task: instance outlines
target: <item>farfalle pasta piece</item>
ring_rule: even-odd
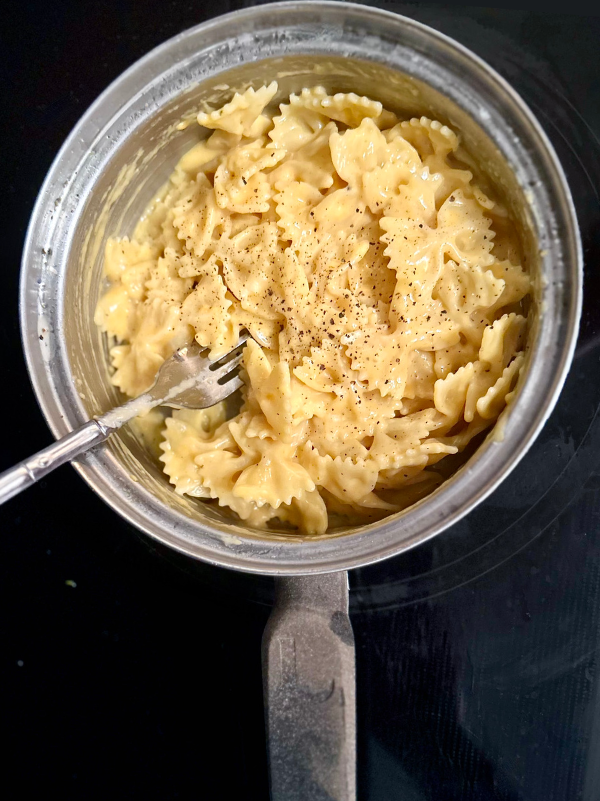
[[[523,316],[512,313],[503,316],[485,329],[479,353],[479,359],[489,365],[492,369],[499,371],[506,367],[511,359],[521,348],[526,326],[526,320]]]
[[[328,94],[325,87],[319,86],[308,89],[303,89],[300,95],[290,95],[290,104],[292,108],[300,106],[340,122],[351,127],[356,127],[366,118],[377,120],[380,127],[388,127],[396,122],[396,116],[384,110],[381,103],[364,96],[359,96],[354,93],[338,93],[332,96]]]
[[[474,363],[470,362],[443,378],[436,381],[434,385],[434,406],[454,424],[463,413],[469,388],[474,376]]]
[[[430,439],[402,452],[397,452],[393,447],[393,443],[388,443],[387,451],[378,452],[376,461],[378,465],[384,469],[391,468],[418,467],[425,468],[428,464],[433,464],[444,456],[457,453],[458,449],[454,446],[435,439]]]
[[[471,441],[487,430],[493,422],[492,419],[485,420],[475,413],[473,420],[456,433],[439,438],[441,441],[456,448],[458,452],[464,451]]]
[[[433,294],[441,300],[451,319],[459,328],[468,341],[480,344],[482,331],[487,321],[485,314],[487,310],[495,308],[503,294],[505,286],[505,280],[495,277],[492,270],[487,270],[478,265],[470,267],[464,262],[457,263],[451,260],[445,263],[442,274]],[[476,313],[483,310],[484,316]]]
[[[355,503],[359,503],[370,495],[375,487],[378,470],[375,464],[371,462],[355,462],[349,459],[344,460],[340,458],[333,459],[329,456],[321,456],[312,443],[309,441],[298,450],[298,458],[300,463],[307,471],[316,485],[320,486],[342,501],[349,500]]]
[[[173,211],[173,226],[177,233],[178,238],[184,242],[188,253],[196,263],[204,257],[207,250],[213,243],[216,229],[221,226],[224,232],[231,228],[231,222],[228,214],[218,205],[213,187],[204,174],[200,173],[193,185],[194,190],[181,200],[175,207]],[[193,262],[188,268],[183,270],[185,275],[193,271]]]
[[[246,329],[251,335],[254,340],[263,347],[268,348],[273,350],[277,348],[278,337],[280,332],[280,324],[275,320],[268,320],[249,310],[242,308],[233,295],[229,294],[225,296],[234,302],[230,310],[230,314],[233,324],[238,326],[239,329]]]
[[[408,141],[423,157],[433,155],[445,157],[458,149],[459,142],[456,133],[447,126],[435,120],[423,116],[401,122],[386,132],[386,138],[391,141],[398,137]]]
[[[459,368],[477,360],[480,342],[469,342],[465,337],[451,346],[434,352],[434,368],[436,379],[443,378],[459,369]]]
[[[399,218],[413,221],[418,216],[418,221],[435,228],[437,224],[437,209],[436,200],[438,191],[443,179],[439,173],[432,173],[428,167],[424,167],[411,173],[406,182],[398,186],[395,192],[389,199],[389,203],[383,208],[384,217]]]
[[[418,484],[431,482],[436,484],[440,482],[441,478],[439,475],[425,469],[420,466],[405,466],[398,468],[391,468],[380,470],[376,487],[377,491],[393,489],[408,486],[413,486]]]
[[[167,296],[171,304],[179,304],[183,302],[193,287],[193,281],[188,278],[181,277],[179,270],[179,256],[170,247],[166,247],[163,255],[158,258],[151,268],[145,285],[146,291],[146,303],[156,300],[163,301]]]
[[[375,239],[368,242],[368,247],[362,258],[353,260],[346,273],[347,284],[353,295],[360,295],[362,308],[360,315],[354,315],[348,314],[348,320],[360,317],[375,321],[379,325],[385,324],[389,319],[389,310],[397,280],[395,271],[389,268],[389,260],[384,254],[385,244]],[[370,315],[367,308],[375,311],[375,316]]]
[[[243,520],[249,519],[258,508],[257,504],[246,500],[234,494],[234,489],[237,478],[253,461],[252,456],[243,452],[236,454],[216,447],[197,456],[194,462],[198,465],[203,484],[208,491],[210,498],[217,500],[219,505],[230,508]],[[262,519],[269,520],[268,515]]]
[[[279,233],[276,223],[264,223],[244,230],[231,239],[222,243],[217,252],[223,263],[223,274],[228,287],[243,309],[264,319],[278,321],[283,318],[284,302],[284,291],[281,280],[285,277],[288,258],[278,244]]]
[[[375,461],[380,469],[399,468],[404,466],[427,465],[430,453],[452,453],[456,450],[449,450],[435,441],[429,439],[430,433],[444,426],[445,421],[443,415],[434,407],[389,421],[385,428],[379,427],[376,431],[371,445],[369,449],[369,457]]]
[[[195,497],[206,498],[210,497],[209,490],[202,485],[202,475],[199,467],[195,462],[195,457],[206,450],[207,443],[214,435],[215,430],[225,421],[225,407],[223,403],[204,410],[175,410],[172,416],[165,421],[164,439],[161,445],[163,468],[178,494],[185,494]]]
[[[520,344],[525,328],[525,320],[521,315],[511,314],[504,316],[486,328],[483,334],[478,360],[474,364],[474,374],[467,393],[464,418],[467,423],[473,421],[477,412],[478,401],[491,389],[504,372],[519,349]],[[509,387],[504,394],[510,391]]]
[[[390,266],[396,270],[398,280],[391,306],[390,315],[400,331],[415,331],[415,315],[419,314],[420,328],[427,330],[421,334],[419,348],[436,350],[454,345],[458,340],[460,320],[453,320],[448,308],[438,300],[443,292],[435,291],[444,269],[444,260],[448,257],[473,268],[491,264],[494,260],[490,254],[491,240],[489,233],[489,223],[476,203],[457,192],[445,201],[437,216],[437,227],[431,227],[417,211],[412,218],[386,216],[381,219],[381,225],[385,232],[381,239],[389,245],[384,253],[390,257]],[[489,281],[496,280],[490,275]]]
[[[186,345],[192,338],[189,326],[181,320],[179,306],[172,306],[158,298],[145,302],[137,317],[136,331],[130,336],[129,344],[121,344],[110,349],[111,361],[115,370],[111,381],[126,394],[134,397],[146,391],[152,384],[157,372],[164,360],[180,347]]]
[[[418,398],[423,400],[428,399],[433,399],[435,375],[435,357],[433,352],[427,351],[414,350],[411,354],[410,364],[408,368],[406,383],[404,391],[404,398],[411,400]]]
[[[346,377],[350,375],[352,368],[350,363],[341,350],[328,339],[324,339],[318,347],[311,348],[310,355],[303,358],[302,364],[294,368],[294,375],[305,384],[315,390],[322,392],[330,391],[338,394],[343,391]]]
[[[275,147],[281,148],[292,153],[313,140],[325,127],[328,123],[327,117],[321,114],[312,111],[307,108],[297,105],[281,104],[280,109],[280,115],[273,117],[273,126],[268,134]]]
[[[105,274],[110,283],[110,287],[99,300],[95,312],[94,321],[101,331],[106,332],[121,341],[130,339],[137,325],[137,311],[140,304],[145,298],[145,290],[146,284],[157,257],[156,249],[146,243],[131,242],[125,239],[109,239],[105,249]]]
[[[482,207],[478,202],[465,196],[461,190],[457,190],[454,194],[449,196],[439,210],[437,217],[437,227],[443,231],[446,242],[446,253],[452,258],[460,262],[464,262],[473,267],[490,266],[495,260],[491,252],[493,244],[494,233],[491,229],[491,220],[486,216]],[[454,235],[450,235],[450,231],[455,231]]]
[[[217,205],[222,209],[227,209],[231,212],[246,214],[263,213],[269,211],[269,202],[273,194],[271,186],[264,170],[272,168],[285,157],[285,151],[279,150],[272,146],[264,146],[263,138],[255,140],[248,144],[242,143],[229,152],[217,169],[214,176],[214,189]]]
[[[330,137],[338,130],[334,123],[329,123],[308,141],[299,147],[270,173],[270,180],[275,189],[284,188],[292,182],[303,182],[319,190],[328,189],[334,184],[335,176],[335,170],[332,159],[330,144]]]
[[[246,468],[235,482],[233,493],[236,497],[249,501],[260,507],[266,504],[277,510],[282,504],[290,505],[294,499],[299,499],[315,490],[315,484],[307,471],[295,458],[294,449],[275,442],[263,455],[259,462]]]
[[[117,239],[109,239],[106,244],[104,258],[104,273],[107,280],[111,282],[121,281],[128,286],[130,293],[138,300],[142,298],[143,288],[148,271],[159,254],[159,249],[147,242],[130,241],[127,237]]]
[[[299,497],[294,498],[287,509],[279,508],[278,513],[279,517],[310,535],[322,535],[326,533],[329,522],[327,508],[322,496],[318,490],[314,489],[313,491],[302,493]]]
[[[486,270],[478,264],[471,267],[465,262],[455,262],[449,259],[446,263],[441,277],[436,288],[437,293],[447,309],[451,309],[456,313],[470,315],[479,309],[487,309],[496,305],[504,292],[505,282],[502,278],[496,278],[492,270]]]
[[[473,173],[469,170],[455,166],[448,161],[448,155],[457,154],[459,147],[459,141],[457,135],[448,127],[437,121],[424,117],[404,121],[386,132],[386,136],[390,139],[400,136],[415,147],[421,155],[423,163],[432,173],[440,176],[441,180],[436,192],[436,200],[439,206],[453,191],[461,189],[478,198],[487,209],[494,205],[477,187],[472,185]]]
[[[514,384],[524,362],[524,353],[520,352],[503,371],[501,376],[497,379],[493,386],[489,388],[485,395],[479,398],[476,404],[476,409],[481,418],[488,420],[496,419],[506,404],[506,398],[513,388]]]
[[[369,454],[369,442],[379,428],[387,429],[388,421],[393,420],[396,412],[396,405],[393,399],[379,397],[379,393],[360,389],[354,384],[350,383],[345,393],[329,398],[326,408],[317,409],[311,418],[307,431],[307,438],[317,445],[321,455],[329,455],[333,458],[340,456],[354,459],[366,459]]]
[[[489,231],[490,222],[476,202],[457,192],[446,200],[437,215],[437,226],[431,227],[420,213],[419,207],[415,206],[415,216],[410,218],[393,216],[393,207],[388,216],[381,217],[381,225],[385,232],[381,239],[389,245],[386,252],[393,267],[403,279],[406,288],[430,297],[442,271],[445,255],[459,262],[466,262],[470,267],[491,265],[494,259],[490,252],[492,245],[492,235]]]
[[[322,198],[321,192],[308,182],[294,180],[286,184],[274,197],[276,204],[276,212],[278,216],[278,224],[284,238],[293,244],[298,249],[302,249],[303,241],[317,239],[313,237],[315,224],[314,217],[311,212],[316,205],[321,202]],[[316,249],[316,241],[310,254]]]
[[[322,246],[315,256],[313,262],[312,283],[310,289],[311,301],[317,314],[328,314],[324,310],[333,303],[338,303],[343,296],[347,282],[347,272],[364,258],[369,248],[369,242],[358,235],[351,233],[345,236],[343,232],[336,232],[327,243]],[[336,323],[334,318],[334,324],[330,324],[329,328],[335,329],[322,332],[331,339],[342,333],[343,324]],[[302,259],[302,252],[298,259]]]
[[[216,259],[211,257],[202,276],[181,306],[181,320],[193,329],[196,340],[201,346],[210,348],[210,357],[214,359],[220,358],[237,344],[239,337],[239,327],[235,325],[229,312],[232,302],[227,296],[227,290],[219,271]]]
[[[247,374],[254,391],[254,397],[274,433],[275,437],[286,443],[291,439],[294,425],[291,398],[291,386],[289,366],[284,362],[278,362],[272,367],[261,348],[253,342],[249,342],[244,355],[244,361]]]
[[[217,128],[233,134],[246,136],[259,135],[263,132],[262,125],[257,128],[256,123],[265,108],[275,96],[278,87],[276,82],[272,82],[269,86],[264,86],[256,90],[249,88],[243,94],[236,93],[231,101],[221,108],[211,112],[199,112],[197,119],[200,126],[213,129]]]
[[[531,279],[529,275],[524,271],[520,265],[515,265],[508,261],[493,261],[489,268],[496,278],[504,282],[504,289],[500,297],[495,304],[493,310],[495,312],[499,308],[513,304],[522,301],[524,297],[530,293],[532,288]]]
[[[373,327],[369,330],[357,332],[357,336],[348,345],[345,352],[358,379],[372,391],[378,391],[384,399],[392,394],[400,404],[404,394],[411,362],[410,338],[401,333],[397,335],[391,332],[389,328],[381,330]]]
[[[352,188],[361,189],[365,202],[374,213],[380,208],[384,208],[389,200],[397,191],[400,185],[408,181],[411,175],[421,163],[418,153],[407,141],[398,136],[389,143],[370,117],[365,117],[357,128],[351,128],[344,132],[332,134],[330,141],[333,162],[338,174]]]

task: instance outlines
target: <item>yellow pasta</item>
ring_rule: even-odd
[[[443,124],[424,118],[400,121],[377,102],[354,94],[328,94],[321,86],[305,89],[270,115],[265,110],[278,90],[275,84],[235,95],[223,108],[198,114],[198,122],[211,133],[182,158],[164,192],[129,238],[108,241],[104,267],[109,287],[97,305],[96,322],[112,339],[113,383],[132,397],[147,389],[164,359],[194,337],[215,359],[232,348],[245,328],[252,336],[245,350],[243,403],[238,414],[226,420],[224,406],[202,411],[177,410],[163,422],[162,461],[175,492],[218,502],[253,527],[277,521],[309,534],[325,534],[333,515],[351,522],[374,520],[410,505],[442,483],[435,466],[491,426],[510,400],[524,360],[526,325],[522,301],[531,291],[530,278],[517,261],[518,239],[510,231],[505,210],[484,194],[457,158],[459,136]],[[501,236],[494,229],[494,217],[503,219]]]

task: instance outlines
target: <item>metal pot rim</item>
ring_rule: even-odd
[[[542,168],[553,203],[533,198],[532,207],[548,236],[540,241],[542,274],[551,277],[544,285],[542,303],[549,313],[543,315],[530,368],[511,410],[504,440],[486,442],[476,456],[433,494],[404,512],[340,537],[278,541],[256,534],[230,536],[166,507],[148,491],[125,480],[103,448],[74,465],[86,481],[113,509],[146,533],[177,550],[212,563],[248,572],[282,574],[318,573],[345,569],[382,560],[429,539],[460,519],[495,489],[527,451],[555,405],[571,362],[576,341],[582,296],[582,253],[574,207],[562,168],[541,126],[515,91],[481,59],[443,34],[414,21],[387,11],[349,3],[308,0],[256,6],[219,17],[186,31],[160,45],[129,68],[109,86],[81,118],[59,152],[42,187],[31,218],[23,254],[20,290],[21,332],[29,373],[39,403],[54,436],[61,436],[86,418],[67,363],[49,366],[47,347],[61,335],[51,327],[45,344],[38,339],[40,315],[53,314],[47,255],[53,236],[52,211],[57,192],[126,99],[130,100],[177,63],[178,53],[188,54],[199,39],[227,42],[233,28],[252,24],[254,36],[288,20],[302,19],[305,30],[317,17],[333,28],[352,23],[385,27],[387,37],[396,32],[401,42],[411,38],[429,48],[430,67],[443,56],[452,68],[467,70],[445,93],[472,115],[505,154],[516,152],[521,186],[533,169],[534,160]],[[460,98],[460,89],[476,79],[505,104],[509,121],[520,125],[528,141],[509,141],[506,122],[488,111],[484,98],[474,90],[472,98]],[[309,52],[298,42],[289,53],[331,52],[329,48],[343,48],[344,41],[324,43],[320,52],[316,37]],[[413,76],[423,78],[424,56],[410,64]],[[362,59],[381,60],[366,44]],[[554,330],[557,314],[562,322],[561,341]],[[401,68],[388,60],[388,66]]]

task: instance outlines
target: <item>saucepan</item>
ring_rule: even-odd
[[[347,570],[390,557],[439,534],[488,496],[524,455],[556,402],[572,357],[581,306],[581,250],[575,214],[564,174],[542,129],[518,95],[480,59],[450,39],[414,21],[374,8],[337,2],[289,2],[256,7],[226,15],[182,33],[151,52],[118,78],[83,116],[57,156],[35,206],[24,250],[20,299],[23,343],[34,390],[54,436],[61,436],[122,400],[109,381],[107,344],[92,321],[102,282],[102,258],[106,237],[127,234],[197,134],[180,122],[205,103],[218,108],[237,90],[278,80],[281,99],[309,85],[323,84],[330,92],[350,91],[371,96],[405,117],[427,115],[456,128],[482,173],[498,187],[521,232],[526,261],[535,283],[526,365],[513,403],[467,462],[435,492],[403,512],[365,526],[338,527],[317,538],[283,530],[253,531],[215,505],[176,495],[153,455],[126,429],[77,461],[75,466],[84,479],[117,512],[148,535],[193,558],[229,568],[278,577],[277,602],[265,633],[263,652],[272,798],[282,801],[323,798],[350,799],[355,796],[354,650],[348,611]]]

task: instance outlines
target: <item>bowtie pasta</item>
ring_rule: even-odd
[[[110,288],[99,301],[95,322],[113,339],[113,383],[131,397],[146,391],[166,357],[194,338],[216,359],[234,347],[243,328],[252,334],[244,355],[245,392],[240,412],[227,420],[224,404],[202,411],[179,410],[161,421],[163,467],[177,493],[218,501],[252,526],[263,527],[276,518],[308,534],[324,534],[331,520],[370,521],[403,509],[433,490],[457,466],[457,454],[493,423],[511,398],[523,362],[526,331],[523,301],[531,291],[530,278],[522,268],[518,240],[505,209],[483,193],[461,159],[457,134],[427,117],[400,121],[378,102],[352,94],[329,95],[321,86],[291,96],[274,117],[265,111],[278,89],[274,84],[235,95],[222,109],[198,115],[198,122],[211,133],[182,158],[165,190],[143,217],[133,237],[108,241],[104,266]]]

